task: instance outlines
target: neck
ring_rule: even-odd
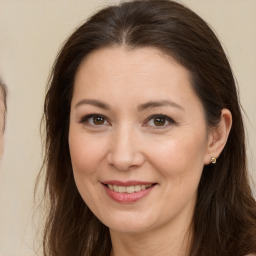
[[[168,226],[163,230],[155,230],[151,232],[146,232],[142,234],[134,233],[130,234],[110,231],[112,243],[112,249],[111,256],[131,256],[129,255],[138,256],[146,256],[150,255],[159,256],[165,255],[176,256],[188,256],[191,242],[192,232],[191,228],[189,226],[185,229],[176,230],[170,230]]]

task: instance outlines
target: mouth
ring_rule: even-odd
[[[123,182],[117,181],[109,181],[102,183],[102,184],[108,196],[115,201],[119,203],[130,204],[130,203],[134,203],[140,200],[150,194],[151,192],[157,184],[157,183],[142,182],[136,181]]]
[[[106,193],[110,198],[119,203],[125,204],[129,204],[134,203],[138,201],[152,193],[151,191],[156,187],[157,183],[148,182],[136,181],[135,180],[131,181],[124,182],[115,180],[111,181],[107,181],[101,183],[105,189]]]
[[[148,189],[155,185],[155,184],[136,185],[124,186],[109,184],[103,184],[106,186],[112,191],[119,193],[129,193],[127,194],[137,193],[144,190]]]

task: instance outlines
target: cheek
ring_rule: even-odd
[[[204,164],[204,157],[206,150],[206,141],[198,136],[193,136],[183,134],[183,136],[172,138],[167,139],[164,141],[157,143],[153,148],[151,144],[151,151],[148,153],[153,157],[148,157],[151,161],[154,166],[159,169],[163,176],[171,177],[174,183],[186,178],[189,179],[194,176],[200,177]]]
[[[102,155],[99,144],[94,142],[99,140],[90,140],[90,137],[85,136],[81,131],[75,131],[71,127],[69,137],[69,146],[72,165],[75,182],[78,190],[80,194],[86,203],[91,209],[95,209],[95,202],[97,202],[97,198],[94,198],[95,194],[95,188],[99,187],[98,176],[98,172],[100,163],[101,155]]]
[[[188,206],[193,209],[196,198],[196,193],[201,176],[204,164],[204,148],[205,150],[204,142],[189,138],[184,137],[181,139],[167,141],[156,149],[151,152],[152,156],[152,161],[151,163],[161,176],[160,183],[164,192],[161,197],[166,199],[163,203],[170,202],[168,207],[167,203],[165,207],[167,217],[170,211],[175,215],[175,214]]]
[[[77,132],[70,130],[69,139],[69,146],[72,164],[74,172],[80,175],[89,175],[94,173],[99,165],[104,154],[104,145],[103,147],[102,142],[100,139],[90,138],[90,136],[86,136],[83,134]]]

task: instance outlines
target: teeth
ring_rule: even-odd
[[[141,191],[141,186],[137,185],[135,186],[134,187],[134,191],[137,192]]]
[[[125,191],[126,190],[125,192],[130,193],[134,193],[135,189],[134,186],[130,186],[126,187]],[[124,186],[123,188],[125,188]]]
[[[154,184],[143,185],[127,186],[120,186],[109,184],[107,184],[108,188],[113,191],[120,193],[130,193],[141,192],[139,191],[144,190],[152,186]]]
[[[118,191],[119,193],[123,193],[126,192],[125,189],[126,188],[122,186],[118,186]]]

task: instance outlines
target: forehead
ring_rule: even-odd
[[[124,47],[111,47],[107,48],[103,48],[92,52],[83,60],[79,67],[75,77],[75,84],[84,83],[88,82],[93,79],[93,83],[101,82],[102,86],[108,82],[117,83],[121,81],[131,82],[131,85],[137,85],[136,88],[139,88],[142,83],[145,82],[149,85],[158,80],[158,83],[165,82],[161,77],[164,76],[173,80],[178,79],[182,79],[189,83],[190,81],[190,74],[188,70],[179,64],[170,56],[168,56],[158,49],[151,47],[136,48],[131,50]],[[158,87],[160,87],[159,83]]]
[[[179,66],[183,68],[185,72],[189,75],[189,73],[186,68],[184,68],[180,65],[178,63],[171,55],[168,55],[159,49],[155,47],[140,47],[132,48],[125,46],[112,46],[110,47],[104,47],[96,50],[87,55],[81,63],[77,71],[78,74],[82,67],[87,65],[89,61],[91,67],[94,68],[93,64],[106,68],[109,68],[109,72],[110,71],[117,67],[121,68],[123,67],[127,68],[131,63],[137,70],[139,66],[136,66],[136,63],[140,65],[143,61],[144,65],[139,67],[142,69],[145,68],[155,66],[161,62],[167,64],[171,64]],[[118,65],[115,65],[115,63],[118,59]],[[110,64],[111,62],[112,66],[105,65],[105,64]],[[145,62],[147,60],[150,62]]]
[[[197,101],[198,105],[202,103],[195,92],[191,82],[189,71],[170,56],[168,56],[157,48],[149,47],[136,48],[131,50],[124,47],[109,47],[97,50],[89,54],[82,62],[79,67],[75,77],[74,92],[72,100],[83,97],[93,97],[96,95],[101,98],[109,98],[124,97],[125,102],[129,98],[140,101],[158,100],[158,98],[175,100],[188,105]]]

